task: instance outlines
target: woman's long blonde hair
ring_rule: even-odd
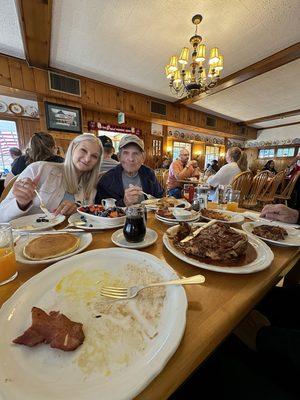
[[[79,185],[81,185],[83,190],[85,200],[88,200],[91,195],[97,184],[101,164],[103,156],[103,149],[102,145],[97,137],[92,134],[84,133],[84,134],[77,136],[70,144],[66,153],[65,160],[63,166],[64,185],[67,192],[71,194],[77,193]],[[85,172],[79,177],[77,176],[75,167],[72,160],[74,151],[79,144],[84,141],[88,141],[98,145],[100,152],[100,156],[92,170]]]
[[[238,147],[232,147],[228,149],[228,155],[232,161],[236,162],[238,166],[242,172],[247,170],[248,163],[247,162],[247,156],[245,152],[243,151]]]

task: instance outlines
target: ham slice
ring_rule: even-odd
[[[50,311],[49,315],[41,309],[34,306],[31,311],[32,313],[32,325],[20,336],[13,340],[13,343],[20,344],[32,347],[40,343],[47,343],[53,348],[57,348],[66,351],[73,351],[83,343],[85,337],[82,328],[82,324],[72,321],[63,314],[57,311]]]

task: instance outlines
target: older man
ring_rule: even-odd
[[[168,178],[167,183],[168,194],[177,198],[181,198],[181,194],[182,184],[177,180],[183,180],[190,177],[194,176],[197,174],[199,175],[198,165],[196,161],[189,161],[189,151],[185,149],[180,150],[179,159],[172,162],[169,169],[169,174]]]
[[[97,186],[96,203],[100,203],[102,199],[109,198],[113,198],[117,200],[116,204],[119,206],[129,206],[140,202],[145,199],[142,191],[155,197],[162,197],[163,193],[163,189],[158,182],[152,169],[143,165],[145,159],[144,142],[138,136],[130,134],[122,137],[119,146],[119,158],[120,164],[106,173],[100,180]]]

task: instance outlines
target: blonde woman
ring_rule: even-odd
[[[207,179],[207,183],[214,188],[216,188],[220,185],[230,185],[235,175],[247,170],[247,158],[246,153],[241,150],[240,148],[236,147],[232,147],[227,150],[226,157],[227,164],[221,167],[217,173],[211,176]]]
[[[56,214],[70,215],[76,212],[77,202],[84,203],[93,203],[95,198],[98,176],[102,159],[103,149],[99,140],[93,134],[83,134],[78,136],[71,142],[67,151],[65,160],[63,164],[44,162],[36,162],[29,165],[19,176],[8,195],[0,205],[0,222],[8,222],[13,219],[24,215],[40,213],[41,209],[39,207],[40,203],[35,193],[35,189],[38,190],[47,208]]]

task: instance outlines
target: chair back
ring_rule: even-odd
[[[279,196],[274,196],[276,197],[283,198],[281,199],[287,200],[291,198],[291,195],[300,176],[300,171],[298,171],[291,179],[289,182],[280,194]]]
[[[163,175],[166,170],[164,169],[157,169],[153,172],[155,172],[155,175],[157,180],[162,187],[163,187]]]
[[[268,181],[269,173],[269,171],[261,171],[254,177],[252,183],[251,188],[248,194],[242,204],[245,207],[253,207],[257,205],[258,199],[258,198],[266,186]]]
[[[167,186],[167,182],[169,175],[169,170],[165,170],[163,174],[163,187],[166,192]]]
[[[266,187],[258,198],[258,200],[264,202],[264,203],[271,202],[274,200],[275,194],[280,185],[283,181],[284,177],[284,171],[281,171],[275,175],[269,182]]]
[[[240,192],[240,197],[239,204],[241,205],[246,197],[250,191],[253,178],[253,173],[250,171],[246,171],[238,174],[234,177],[232,182],[231,185],[234,190],[239,190]]]
[[[2,202],[6,197],[10,191],[14,183],[18,177],[18,175],[14,176],[13,177],[10,181],[9,181],[7,185],[4,189],[0,197],[0,202]]]

